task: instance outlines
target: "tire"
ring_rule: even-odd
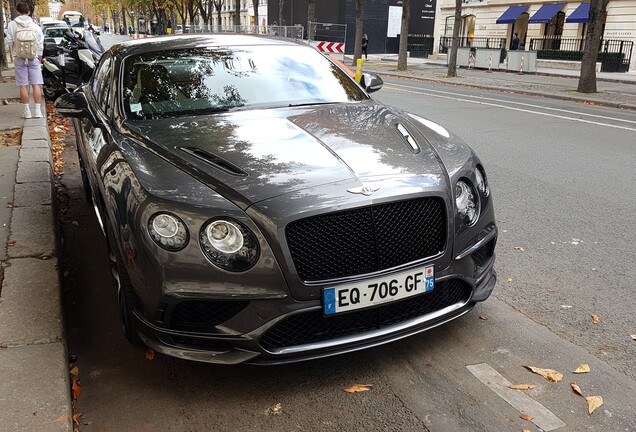
[[[59,84],[50,78],[45,77],[43,87],[42,85],[42,90],[46,100],[54,101],[60,96],[65,93],[64,89],[60,88]]]
[[[108,219],[104,218],[104,222],[107,240],[107,245],[113,284],[115,292],[116,309],[123,333],[127,340],[132,344],[136,346],[145,346],[138,333],[138,325],[133,313],[137,300],[131,281],[122,260],[122,256],[115,242]]]

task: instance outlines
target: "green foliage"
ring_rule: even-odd
[[[581,61],[583,57],[583,51],[565,50],[548,49],[537,51],[537,58],[542,59],[562,60]],[[625,56],[624,53],[604,52],[599,52],[597,59],[598,62],[605,62],[618,63],[622,62]]]

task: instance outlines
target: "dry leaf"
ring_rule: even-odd
[[[540,375],[549,381],[554,382],[560,382],[563,378],[563,374],[555,370],[550,369],[546,369],[530,366],[524,365],[522,366],[530,370],[535,373]]]
[[[515,250],[523,252],[525,250],[524,248],[519,246],[515,246],[514,249]]]
[[[79,373],[79,371],[78,367],[74,367],[70,370],[70,374],[74,376],[75,377],[77,377]]]
[[[528,429],[524,429],[520,432],[532,432]]]
[[[507,281],[509,283],[511,283],[513,280],[513,278],[508,278]]]
[[[581,389],[577,384],[576,382],[571,382],[570,385],[574,392],[575,392],[581,396],[585,397],[584,396]]]
[[[16,243],[16,241],[14,240],[10,240],[8,241],[7,242],[7,246],[9,246],[10,247],[15,245]]]
[[[350,393],[362,392],[370,390],[373,386],[372,384],[356,384],[344,389],[345,392]]]
[[[80,383],[78,379],[77,378],[73,378],[72,387],[72,397],[74,401],[78,399],[82,391],[82,388]]]
[[[631,334],[633,335],[630,335],[633,340],[636,340],[636,334]]]
[[[537,385],[531,384],[514,384],[516,385],[511,385],[510,388],[514,390],[528,390],[533,389],[537,387]]]
[[[482,315],[478,317],[480,318],[478,319],[483,320],[487,320],[490,318],[486,315]]]
[[[581,364],[571,373],[579,374],[583,373],[587,373],[591,371],[591,370],[588,364]]]
[[[46,255],[43,255],[39,258],[42,260],[46,260],[50,259],[50,256]]]
[[[588,403],[588,414],[592,414],[595,409],[598,408],[603,405],[603,398],[600,396],[588,396],[590,397],[586,397],[586,399]]]
[[[267,408],[266,410],[266,414],[271,415],[280,415],[282,412],[282,404],[280,403],[278,403],[274,405]]]
[[[155,355],[155,351],[150,348],[148,348],[145,353],[145,357],[146,359],[151,361],[153,360]]]
[[[600,322],[600,317],[598,316],[599,315],[593,314],[591,315],[593,324],[599,324]]]
[[[521,415],[520,418],[525,420],[530,421],[535,417],[529,414],[525,413]]]
[[[75,424],[79,426],[80,424],[82,413],[78,413],[73,415],[73,420]]]
[[[46,422],[49,423],[65,423],[69,421],[69,417],[67,416],[61,416],[56,419]]]

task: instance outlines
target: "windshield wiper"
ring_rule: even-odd
[[[340,102],[335,102],[329,101],[327,102],[316,102],[296,103],[291,103],[287,106],[290,107],[294,107],[311,106],[316,105],[335,104]]]

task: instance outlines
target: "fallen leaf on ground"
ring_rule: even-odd
[[[274,405],[267,408],[266,410],[266,414],[271,415],[280,415],[282,412],[282,404],[280,403],[278,403]]]
[[[39,258],[42,260],[46,260],[50,259],[50,256],[46,255],[43,255]]]
[[[531,366],[524,365],[522,366],[526,368],[535,373],[540,375],[549,381],[554,382],[560,382],[563,378],[563,374],[555,370],[549,369],[540,368]]]
[[[571,382],[570,385],[574,392],[575,392],[581,396],[585,397],[584,396],[581,389],[580,388],[576,382]]]
[[[64,423],[69,421],[69,417],[67,416],[61,416],[56,419],[50,421],[47,423]]]
[[[520,432],[532,432],[528,429],[524,429]]]
[[[591,370],[588,364],[581,364],[571,373],[579,374],[583,373],[587,373],[591,371]]]
[[[14,240],[10,240],[8,241],[7,242],[7,246],[9,246],[10,247],[15,245],[16,243],[16,241]]]
[[[520,418],[525,420],[530,421],[535,417],[529,414],[525,413],[521,415]]]
[[[593,314],[591,315],[593,324],[599,324],[600,322],[600,317],[598,316],[599,315]]]
[[[482,315],[478,317],[480,318],[478,319],[483,320],[487,320],[490,318],[486,315]]]
[[[75,377],[77,377],[79,373],[79,371],[78,367],[74,367],[70,370],[70,374],[74,376]]]
[[[350,393],[362,392],[370,390],[373,386],[372,384],[356,384],[344,389],[345,392]]]
[[[155,351],[150,348],[148,348],[145,353],[145,357],[146,359],[151,361],[153,360],[155,355]]]
[[[633,340],[636,340],[636,334],[631,334],[633,335],[630,335]]]
[[[508,278],[507,281],[509,283],[511,283],[513,280],[513,278]]]
[[[73,378],[72,387],[72,397],[74,401],[78,399],[82,391],[82,388],[80,383],[78,379],[77,378]]]
[[[537,387],[537,385],[531,384],[514,384],[516,385],[511,385],[510,388],[514,390],[528,390],[533,389]]]
[[[80,424],[82,413],[78,413],[73,415],[73,420],[75,424],[79,426]]]
[[[588,396],[590,397],[586,397],[586,399],[588,403],[588,414],[592,414],[595,409],[598,408],[603,405],[603,398],[600,396]]]
[[[526,250],[522,247],[520,246],[516,246],[515,245],[514,250],[520,251],[522,252]]]

